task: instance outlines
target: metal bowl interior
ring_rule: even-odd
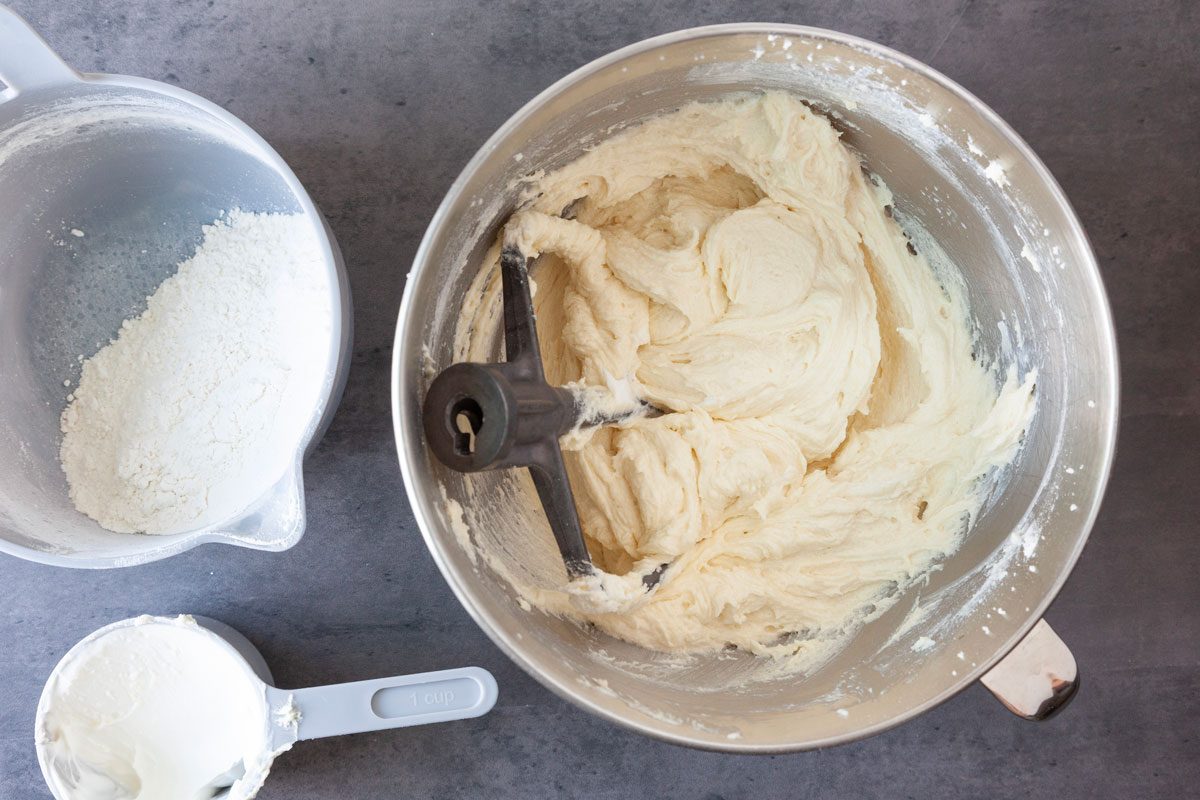
[[[411,502],[433,556],[461,602],[500,647],[546,686],[596,714],[665,740],[713,749],[767,752],[810,748],[855,739],[897,724],[969,685],[1018,642],[1061,588],[1085,541],[1106,483],[1115,437],[1118,368],[1110,314],[1092,251],[1075,215],[1052,177],[1017,135],[977,99],[928,67],[880,46],[833,32],[791,26],[750,24],[688,30],[633,45],[584,67],[535,98],[494,135],[456,181],[427,231],[407,285],[396,333],[393,398],[399,454]],[[848,143],[894,192],[897,218],[934,262],[958,267],[969,299],[980,356],[985,362],[1037,371],[1037,415],[1017,461],[996,484],[961,549],[855,637],[839,656],[804,678],[770,676],[769,666],[740,654],[676,660],[518,605],[505,579],[462,544],[446,512],[447,498],[463,506],[470,537],[529,541],[529,565],[505,565],[544,582],[563,580],[550,534],[524,475],[486,473],[465,478],[432,461],[422,441],[419,411],[429,372],[450,365],[458,310],[487,246],[514,204],[514,182],[529,172],[565,164],[588,146],[630,125],[690,101],[770,88],[792,91],[829,115]]]
[[[281,549],[295,543],[305,527],[300,467],[303,452],[335,406],[344,382],[350,323],[348,292],[340,257],[324,222],[294,175],[262,139],[224,111],[188,93],[150,81],[114,76],[73,77],[0,102],[0,239],[6,245],[0,283],[0,450],[9,455],[0,461],[0,550],[45,563],[86,567],[122,566],[157,559],[208,541],[224,541],[262,549]],[[58,459],[60,414],[80,374],[81,361],[115,336],[123,320],[143,311],[147,297],[201,241],[203,227],[235,207],[250,211],[306,213],[323,248],[333,333],[327,351],[312,354],[326,365],[325,383],[315,392],[309,429],[297,434],[295,457],[285,474],[262,476],[258,499],[238,518],[201,530],[162,537],[108,532],[73,508]]]

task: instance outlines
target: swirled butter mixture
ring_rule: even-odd
[[[811,665],[961,542],[978,507],[985,476],[1012,460],[1033,412],[1033,376],[996,375],[974,359],[965,299],[941,283],[890,216],[886,187],[873,185],[827,120],[787,93],[773,92],[684,107],[611,138],[560,170],[534,178],[526,204],[506,225],[504,241],[541,258],[534,271],[539,332],[549,381],[624,388],[669,413],[564,438],[571,481],[593,559],[605,573],[581,598],[560,587],[518,585],[526,601],[540,608],[585,619],[618,637],[659,651],[704,652],[729,646]],[[484,271],[459,354],[477,357],[500,297],[495,267]],[[663,563],[671,565],[654,593],[640,592],[640,574]]]

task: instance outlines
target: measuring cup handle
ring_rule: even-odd
[[[18,15],[8,7],[0,4],[0,79],[7,87],[0,95],[0,100],[7,99],[20,92],[47,85],[60,84],[79,79],[80,75],[64,63],[43,39]]]
[[[304,740],[477,717],[486,713],[494,706],[498,693],[496,681],[490,673],[478,667],[462,668],[289,691],[272,689],[272,707],[277,723],[286,724],[288,715],[279,713],[289,699],[298,713],[297,739]]]

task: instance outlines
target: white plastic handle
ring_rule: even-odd
[[[0,79],[8,88],[0,94],[0,100],[10,98],[21,92],[45,86],[65,83],[78,80],[81,76],[58,57],[46,42],[18,15],[6,6],[0,4]]]
[[[496,681],[490,673],[479,667],[462,668],[289,691],[268,687],[268,698],[276,724],[286,723],[289,704],[299,715],[294,731],[297,740],[305,740],[478,717],[488,712],[495,704],[498,693]]]

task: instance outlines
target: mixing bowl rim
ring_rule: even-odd
[[[259,542],[215,529],[174,534],[182,538],[152,544],[146,549],[130,555],[101,555],[45,551],[0,538],[0,552],[36,563],[52,566],[86,569],[104,569],[140,565],[173,556],[207,543],[217,543],[262,550],[283,550],[295,545],[303,535],[306,527],[302,470],[304,456],[328,425],[339,403],[348,375],[353,319],[348,273],[331,228],[291,168],[277,151],[247,123],[220,106],[198,95],[176,86],[146,78],[108,73],[77,73],[73,71],[64,80],[37,86],[27,92],[19,92],[9,99],[0,98],[0,106],[27,94],[32,97],[76,85],[135,89],[181,101],[228,127],[244,146],[282,180],[300,207],[300,211],[313,226],[321,244],[323,262],[333,298],[331,328],[338,343],[332,378],[303,435],[297,440],[295,454],[288,472],[280,476],[280,482],[292,476],[299,496],[299,525],[295,533],[283,539]],[[151,544],[160,537],[145,534],[112,534],[142,536]]]
[[[1085,545],[1095,521],[1112,468],[1119,415],[1119,367],[1112,314],[1093,249],[1080,220],[1057,181],[1025,141],[1000,116],[965,88],[926,64],[886,46],[848,34],[816,27],[757,22],[722,24],[684,29],[632,43],[579,67],[526,102],[487,139],[456,178],[431,219],[414,258],[400,305],[392,357],[392,413],[395,439],[406,494],[428,550],[461,605],[498,648],[537,681],[560,697],[606,720],[639,733],[676,744],[715,751],[770,754],[814,749],[854,741],[891,729],[940,704],[974,683],[1017,645],[1034,626],[1065,584]],[[944,88],[964,102],[1029,164],[1069,223],[1069,237],[1079,243],[1084,259],[1080,265],[1098,301],[1097,311],[1108,334],[1100,344],[1112,403],[1101,433],[1095,497],[1084,511],[1079,536],[1050,589],[1034,606],[1012,636],[974,668],[966,670],[933,697],[880,722],[821,739],[761,744],[702,737],[688,728],[648,718],[634,720],[592,702],[565,681],[559,681],[541,672],[508,637],[500,632],[494,616],[483,603],[475,603],[473,587],[450,566],[433,534],[437,516],[416,489],[422,426],[408,424],[402,411],[403,399],[416,390],[402,366],[407,362],[404,334],[413,312],[415,279],[426,269],[432,244],[469,182],[506,138],[532,114],[564,91],[620,62],[657,49],[697,39],[754,34],[765,36],[806,37],[846,46],[892,62]],[[420,341],[408,343],[414,354]]]

